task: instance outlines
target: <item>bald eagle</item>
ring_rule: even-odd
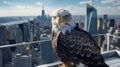
[[[81,63],[85,64],[88,67],[109,67],[105,62],[100,52],[100,48],[98,46],[95,42],[91,35],[87,32],[83,30],[77,25],[72,21],[72,17],[71,13],[67,10],[63,9],[57,9],[59,10],[55,10],[52,15],[52,45],[58,56],[63,63],[64,63],[65,67],[76,67]]]

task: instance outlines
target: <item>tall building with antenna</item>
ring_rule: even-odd
[[[45,16],[44,4],[43,0],[42,1],[43,5],[42,3],[42,14],[41,12],[42,15],[40,16]]]
[[[45,13],[45,9],[43,0],[42,1],[43,4],[42,5],[41,15],[37,16],[34,20],[34,22],[35,22],[37,26],[40,31],[40,34],[46,33],[50,34],[51,27],[52,27],[51,21],[51,17]]]
[[[97,31],[97,10],[93,5],[93,0],[91,0],[91,3],[86,5],[86,19],[85,26],[85,30],[91,34],[92,35],[97,35],[98,34]],[[97,44],[98,39],[97,41],[97,37],[94,36],[94,38]]]

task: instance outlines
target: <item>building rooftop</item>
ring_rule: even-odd
[[[103,52],[103,56],[105,60],[106,63],[111,67],[120,67],[120,51],[118,50],[111,50],[109,51]]]

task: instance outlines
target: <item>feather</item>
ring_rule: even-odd
[[[78,65],[80,63],[82,63],[88,66],[89,67],[109,67],[105,62],[100,52],[100,48],[98,46],[95,42],[91,35],[87,32],[81,29],[80,29],[78,25],[75,26],[74,22],[72,22],[71,13],[70,15],[69,11],[62,9],[58,10],[56,10],[58,11],[54,13],[53,16],[62,18],[62,20],[60,19],[52,18],[52,43],[53,47],[61,61],[65,63],[66,65],[70,67]],[[58,21],[59,19],[59,23]]]
[[[74,64],[78,64],[76,63],[81,62],[87,65],[91,64],[104,63],[103,59],[100,54],[100,51],[97,45],[93,40],[91,36],[90,37],[89,33],[82,31],[84,30],[78,31],[74,29],[70,32],[72,33],[66,34],[61,33],[58,35],[57,42],[57,53],[60,54],[60,58],[64,58],[62,57],[66,58],[67,56],[67,59],[63,59],[63,61],[67,61],[68,62],[70,61],[74,63]],[[77,61],[79,62],[76,62]]]

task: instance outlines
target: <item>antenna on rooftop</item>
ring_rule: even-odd
[[[44,0],[42,0],[42,8],[44,11]]]
[[[93,7],[93,0],[89,1],[92,3],[90,3]]]

